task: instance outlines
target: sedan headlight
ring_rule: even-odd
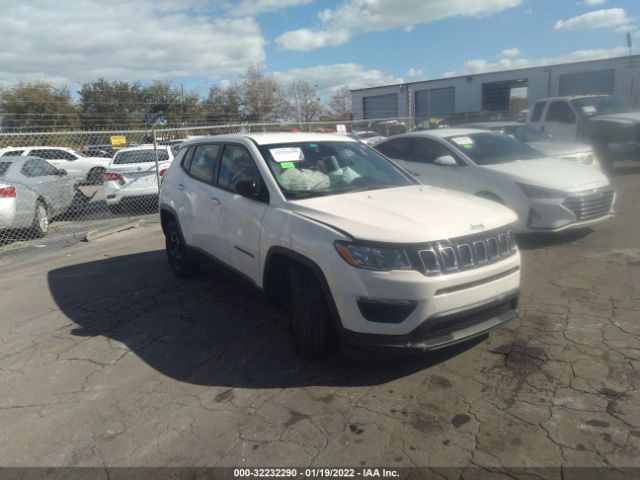
[[[567,196],[565,192],[557,190],[519,183],[517,184],[527,197],[532,198],[563,198]]]
[[[335,241],[335,248],[343,259],[352,266],[359,268],[383,271],[397,269],[411,269],[412,266],[405,250],[400,248],[372,246],[340,241]]]

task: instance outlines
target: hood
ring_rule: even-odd
[[[620,121],[640,123],[640,112],[625,112],[623,113],[610,114],[594,115],[588,119],[598,120]]]
[[[483,166],[483,167],[507,176],[518,182],[541,187],[571,192],[608,185],[609,181],[607,177],[597,169],[587,167],[574,161],[557,158],[539,158],[541,159],[526,160]]]
[[[552,157],[592,151],[592,147],[586,144],[574,142],[548,141],[534,141],[530,142],[527,142],[528,145],[547,156]]]
[[[328,196],[291,202],[288,207],[297,214],[316,220],[345,232],[358,240],[405,244],[420,243],[464,236],[503,227],[517,221],[515,213],[503,206],[487,200],[460,193],[422,185],[402,187]]]

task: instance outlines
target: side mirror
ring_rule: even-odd
[[[63,169],[58,169],[56,175],[62,177],[67,176],[67,171]]]
[[[444,155],[446,156],[441,156],[435,159],[434,163],[441,166],[457,166],[457,162],[456,162],[455,158],[449,155]]]
[[[236,183],[235,188],[236,193],[246,197],[255,198],[259,196],[258,185],[257,180],[241,180]]]

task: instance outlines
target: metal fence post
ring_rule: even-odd
[[[160,183],[159,164],[157,146],[157,140],[155,127],[153,130],[152,128],[153,138],[153,142],[155,158],[156,176],[157,183],[158,189],[158,195],[160,191]]]

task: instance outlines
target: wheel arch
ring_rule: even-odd
[[[278,246],[273,246],[268,251],[265,257],[262,286],[265,297],[267,301],[275,303],[282,300],[286,290],[286,277],[288,269],[292,265],[298,265],[304,268],[315,276],[321,287],[333,324],[339,332],[343,327],[341,319],[330,288],[327,280],[322,270],[314,261],[303,255],[287,248]]]

